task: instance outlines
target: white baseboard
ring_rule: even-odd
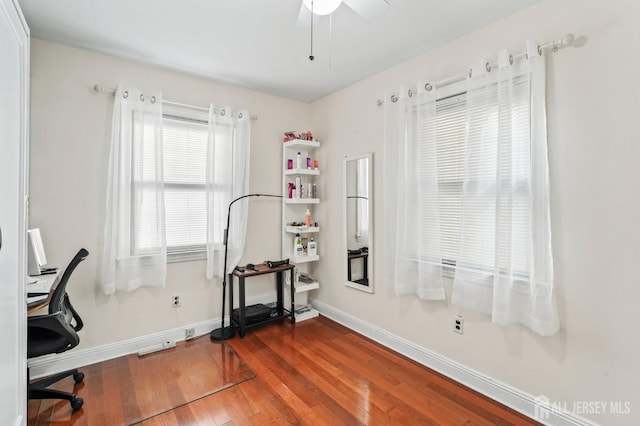
[[[312,300],[312,305],[323,315],[411,359],[491,398],[533,419],[547,425],[562,426],[598,426],[593,422],[570,413],[550,409],[548,403],[540,397],[535,397],[521,390],[496,380],[455,361],[429,350],[389,332],[316,300]]]
[[[91,348],[72,350],[59,354],[49,355],[28,360],[31,378],[37,378],[63,371],[93,364],[137,352],[145,348],[162,344],[163,342],[170,341],[174,342],[184,340],[186,328],[195,328],[195,336],[201,336],[220,326],[222,320],[216,319],[193,324],[187,325],[114,343]]]
[[[195,328],[195,338],[204,335],[221,326],[221,318],[195,323],[182,326],[110,344],[84,349],[74,349],[63,353],[48,355],[28,360],[30,375],[33,379],[46,376],[67,370],[85,366],[137,352],[146,348],[157,346],[167,342],[177,342],[185,339],[185,330],[189,328]],[[268,293],[247,298],[247,305],[259,303],[269,303],[275,300],[275,294]],[[229,324],[229,316],[225,314],[225,324]],[[85,323],[85,327],[91,326]]]

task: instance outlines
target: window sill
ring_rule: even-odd
[[[167,253],[167,263],[189,262],[190,261],[206,260],[207,256],[206,251],[200,251],[196,252],[176,253]]]

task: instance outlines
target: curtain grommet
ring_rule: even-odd
[[[144,102],[145,98],[143,94],[140,94],[139,99],[140,97],[140,101]]]
[[[468,78],[472,78],[473,74],[473,70],[471,67],[468,72]]]
[[[413,93],[411,89],[409,89],[408,91],[408,95],[411,99]]]
[[[396,103],[398,100],[398,96],[396,95],[391,95],[391,97],[390,98],[393,103]]]
[[[509,57],[509,61],[510,65],[513,65],[514,61],[513,55],[510,54]]]
[[[154,96],[152,96],[151,99],[150,98],[152,104],[156,102],[156,97]]]
[[[434,88],[433,87],[431,84],[427,83],[426,82],[425,87],[424,85],[426,91],[430,91]]]
[[[487,72],[491,72],[492,68],[491,64],[490,62],[486,62],[485,67],[485,68]]]
[[[124,99],[128,98],[129,94],[128,91],[125,90],[122,94],[122,95]]]

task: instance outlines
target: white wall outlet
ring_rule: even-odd
[[[187,340],[191,339],[195,337],[195,328],[188,328],[186,329],[185,330],[185,340]]]
[[[454,326],[453,331],[457,333],[462,334],[464,333],[464,320],[462,315],[454,315]]]
[[[173,294],[172,297],[172,307],[180,307],[181,305],[181,299],[180,294]]]

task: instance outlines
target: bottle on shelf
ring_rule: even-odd
[[[303,248],[302,241],[301,237],[299,233],[295,233],[294,244],[294,256],[297,257],[301,257],[303,254]]]
[[[311,225],[311,215],[309,209],[307,208],[305,215],[305,225],[308,227],[312,226]]]
[[[299,170],[303,168],[302,163],[302,156],[300,151],[298,151],[296,157],[296,168]]]
[[[308,254],[311,256],[317,255],[317,243],[314,238],[315,237],[311,237],[308,244]]]
[[[300,176],[296,176],[295,181],[295,185],[294,190],[295,198],[299,199],[301,196],[302,191],[301,180]]]

